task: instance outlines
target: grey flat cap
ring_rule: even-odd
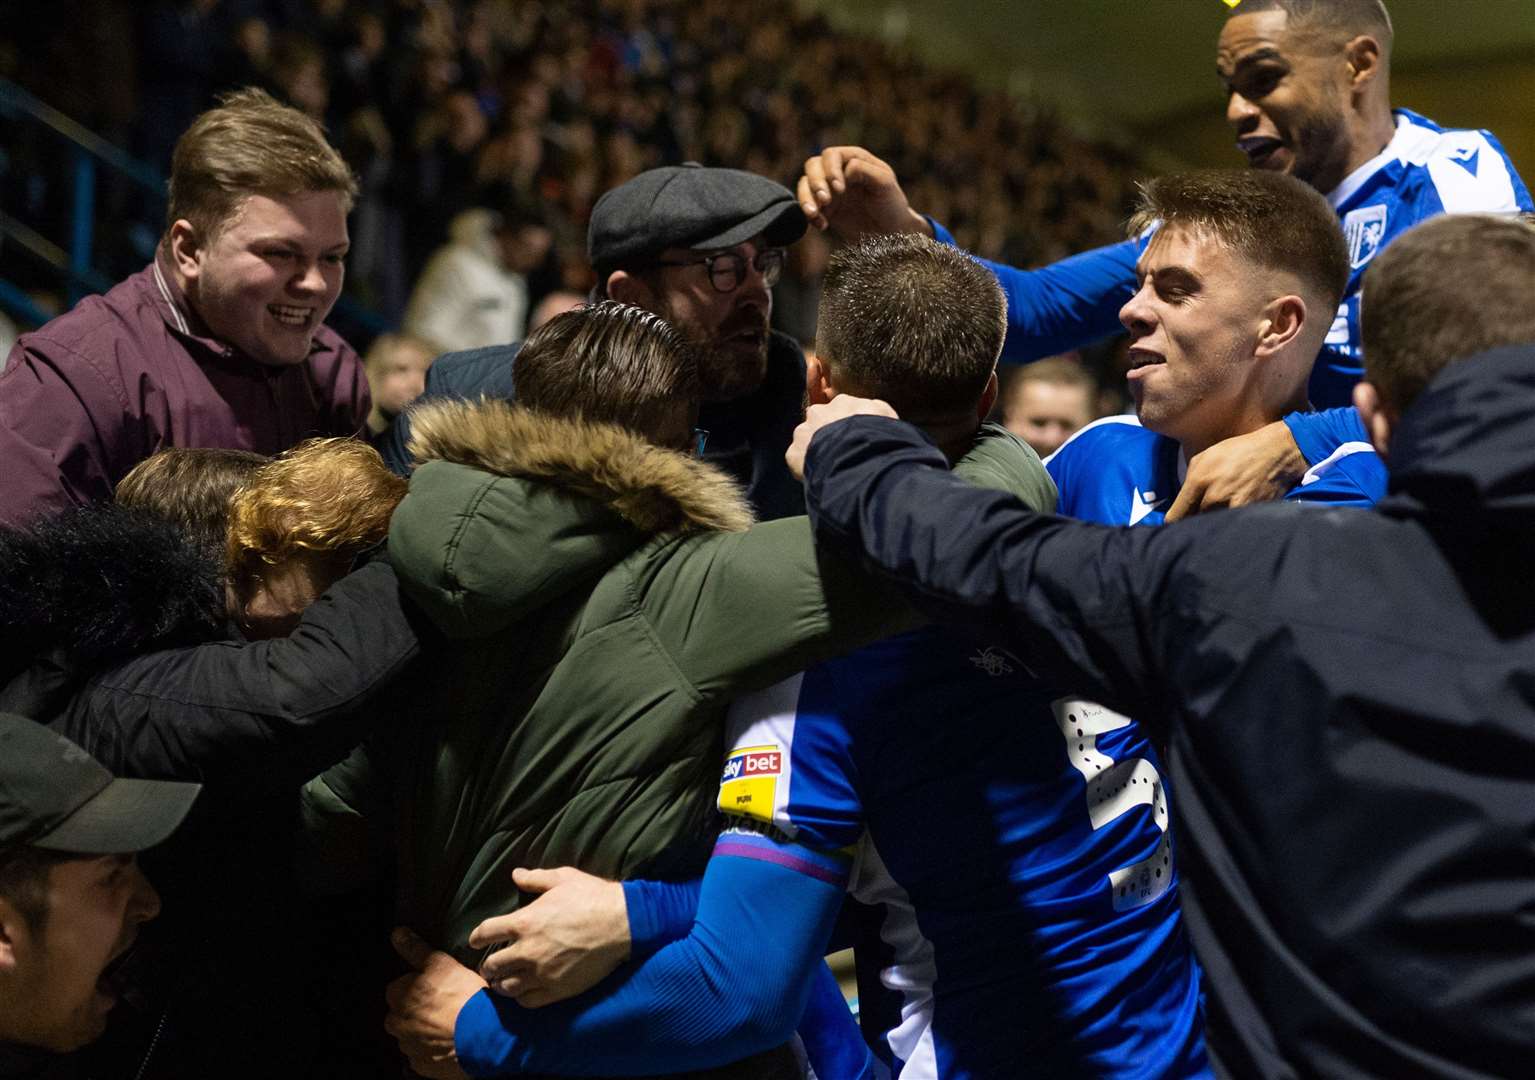
[[[729,248],[762,234],[769,245],[786,246],[803,236],[808,224],[791,191],[776,182],[744,171],[689,163],[650,170],[603,194],[593,208],[588,235],[588,255],[597,274],[604,278],[615,269],[635,264],[672,246],[701,250]]]

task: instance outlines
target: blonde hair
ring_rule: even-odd
[[[179,138],[173,151],[166,225],[167,234],[177,219],[191,222],[201,242],[211,239],[230,221],[247,198],[257,194],[275,198],[317,191],[334,191],[342,197],[343,209],[349,211],[358,191],[355,177],[339,153],[329,144],[320,126],[300,111],[284,105],[263,90],[248,88],[221,96],[219,106],[201,113]]]
[[[336,560],[349,559],[386,537],[392,512],[407,490],[407,482],[389,471],[374,448],[353,438],[308,439],[256,470],[231,500],[226,563],[235,586],[242,587],[266,565],[275,565],[303,553]]]

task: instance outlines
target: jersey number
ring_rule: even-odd
[[[1069,762],[1086,779],[1086,795],[1091,825],[1096,831],[1138,805],[1151,806],[1153,819],[1162,834],[1152,856],[1109,873],[1114,909],[1118,912],[1151,903],[1166,891],[1171,882],[1170,845],[1165,789],[1155,766],[1143,757],[1116,761],[1096,749],[1097,736],[1128,726],[1132,720],[1100,705],[1075,698],[1063,698],[1051,703],[1055,718],[1067,744]]]

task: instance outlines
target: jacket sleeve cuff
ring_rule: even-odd
[[[701,882],[700,878],[686,883],[673,883],[638,880],[622,882],[629,923],[631,958],[637,961],[651,955],[665,945],[687,936],[695,921]]]
[[[455,1050],[461,1067],[470,1077],[491,1077],[505,1073],[515,1048],[515,1038],[505,1027],[489,990],[481,990],[468,1000],[461,1009],[455,1021],[454,1038]]]
[[[935,239],[939,242],[951,246],[958,246],[948,229],[931,216],[923,215],[932,229]]]

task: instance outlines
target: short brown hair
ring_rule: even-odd
[[[869,236],[831,256],[823,284],[817,327],[817,352],[839,388],[888,401],[901,416],[919,421],[948,416],[975,407],[993,372],[1006,334],[1006,300],[993,273],[963,251],[915,233]]]
[[[116,486],[114,498],[118,504],[147,511],[175,524],[201,544],[221,556],[225,548],[231,495],[270,458],[250,451],[216,448],[167,448],[138,463]]]
[[[677,330],[660,316],[641,308],[611,300],[575,308],[554,317],[529,336],[516,358],[513,370],[515,400],[528,408],[564,418],[611,422],[650,438],[674,414],[679,404],[696,402],[700,396],[696,355]]]
[[[1311,289],[1328,317],[1342,299],[1350,271],[1347,248],[1335,213],[1322,195],[1301,181],[1284,174],[1253,169],[1193,171],[1160,177],[1141,183],[1139,205],[1129,227],[1134,235],[1160,221],[1163,228],[1181,227],[1214,237],[1231,251],[1258,265],[1294,274]]]
[[[349,210],[357,192],[356,179],[316,122],[258,89],[248,88],[221,96],[219,106],[201,113],[179,138],[173,151],[166,225],[167,234],[176,220],[189,220],[202,242],[212,238],[229,222],[247,198],[257,194],[275,198],[316,191],[333,191],[341,195],[344,209]]]
[[[1407,231],[1376,256],[1365,275],[1361,301],[1365,378],[1378,389],[1384,406],[1399,413],[1408,408],[1439,371],[1446,365],[1501,346],[1535,343],[1535,226],[1514,217],[1475,214],[1439,215]]]
[[[407,489],[407,482],[389,471],[375,449],[353,438],[308,439],[257,469],[231,501],[227,551],[228,568],[236,588],[245,588],[264,565],[277,565],[302,551],[338,561],[348,559],[385,538],[393,511]]]

